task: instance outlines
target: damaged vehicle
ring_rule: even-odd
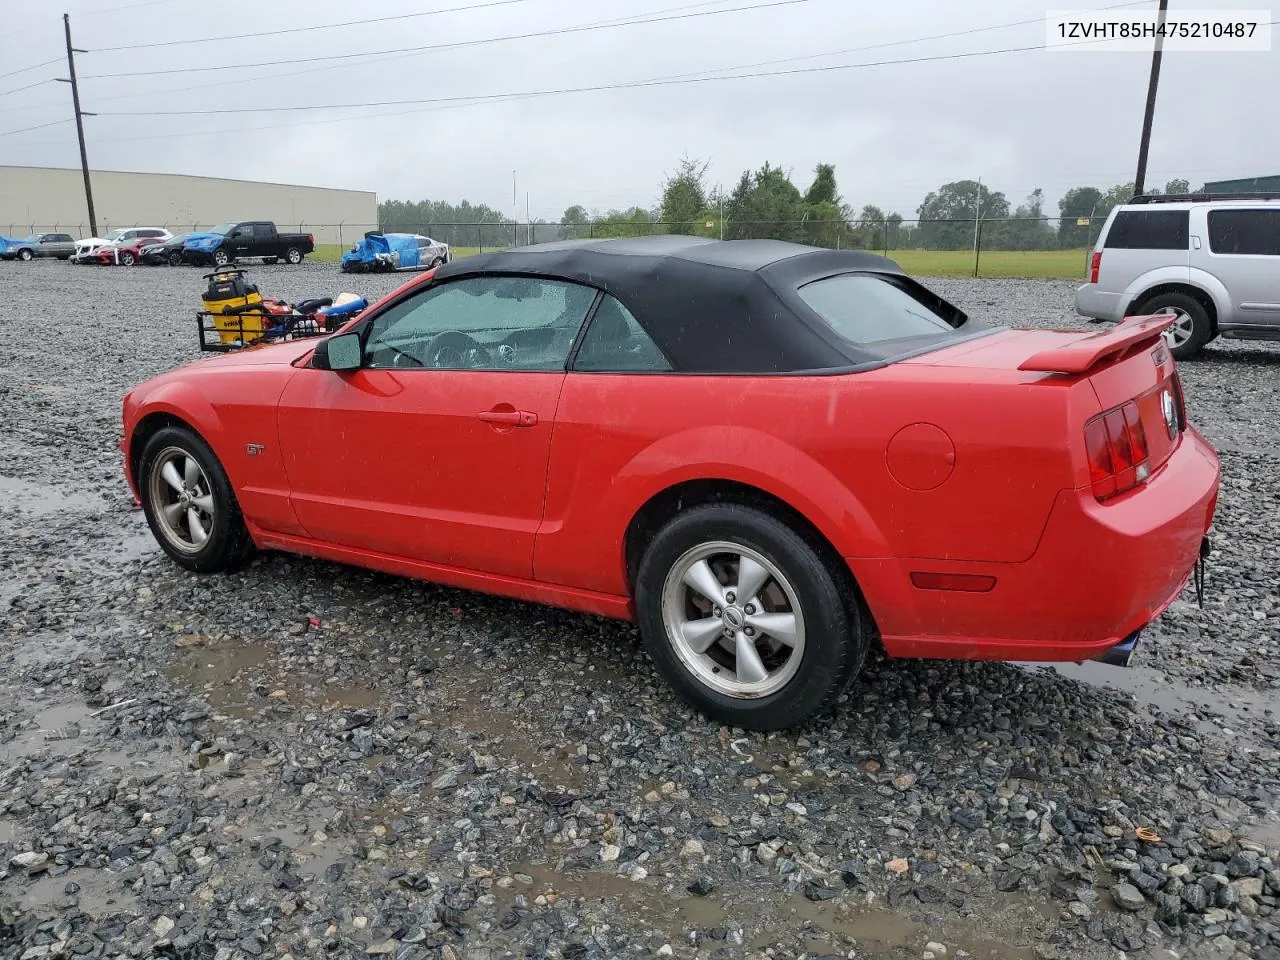
[[[346,273],[409,271],[430,269],[448,262],[453,258],[448,245],[423,235],[400,233],[384,233],[375,231],[366,234],[362,240],[354,244],[342,257],[340,269]]]
[[[1100,332],[995,328],[970,317],[879,256],[770,241],[657,236],[550,243],[453,261],[408,282],[330,335],[250,345],[151,379],[124,397],[122,450],[127,479],[161,548],[185,569],[204,574],[235,569],[256,550],[289,552],[635,622],[651,657],[674,689],[719,723],[761,730],[785,728],[832,708],[875,646],[890,657],[1127,663],[1142,630],[1169,606],[1203,564],[1220,485],[1218,455],[1188,421],[1179,373],[1164,337],[1171,315],[1133,317]]]

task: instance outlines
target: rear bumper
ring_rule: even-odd
[[[1219,464],[1215,452],[1194,429],[1188,429],[1172,457],[1143,486],[1106,504],[1097,502],[1089,490],[1064,490],[1057,497],[1037,549],[1030,559],[1020,564],[929,560],[848,560],[879,625],[886,651],[891,656],[959,659],[1081,661],[1109,651],[1154,620],[1177,598],[1192,574],[1218,502]],[[995,585],[985,593],[916,589],[909,577],[914,570],[995,578]]]
[[[1076,288],[1076,310],[1079,315],[1095,319],[1117,322],[1123,319],[1124,307],[1121,294],[1104,291],[1098,284],[1087,283]]]

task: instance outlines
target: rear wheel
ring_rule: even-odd
[[[126,251],[119,254],[119,261],[120,265],[131,266],[137,262],[135,256],[132,252]]]
[[[229,481],[219,461],[205,442],[190,430],[179,427],[167,427],[158,431],[147,443],[142,453],[138,484],[146,518],[155,538],[170,557],[183,567],[201,573],[222,571],[235,568],[252,554],[253,546]]]
[[[830,708],[863,663],[868,648],[856,603],[843,596],[837,577],[807,541],[779,519],[758,509],[736,504],[712,504],[686,510],[660,530],[645,553],[637,575],[635,595],[638,623],[649,653],[668,681],[684,696],[714,720],[754,730],[780,730]]]
[[[285,258],[289,264],[296,265],[302,262],[303,256],[302,252],[299,248],[291,247],[285,251]]]
[[[1184,360],[1194,355],[1214,337],[1211,318],[1201,302],[1188,294],[1172,292],[1151,297],[1136,308],[1135,315],[1156,314],[1173,314],[1175,318],[1173,325],[1169,328],[1167,336],[1173,356],[1179,360]]]

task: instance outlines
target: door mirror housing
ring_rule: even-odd
[[[363,353],[361,338],[358,333],[346,333],[322,340],[315,349],[312,361],[313,368],[339,371],[354,370],[362,367]]]

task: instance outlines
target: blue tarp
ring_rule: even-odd
[[[184,249],[207,253],[212,251],[216,247],[225,239],[224,234],[204,232],[190,233],[185,239],[183,245]]]
[[[373,264],[380,258],[389,258],[394,254],[398,254],[398,263],[394,258],[391,263],[398,268],[408,268],[420,266],[420,256],[416,237],[412,234],[392,233],[368,233],[352,250],[345,253],[342,258],[344,268],[356,263]]]
[[[15,245],[21,243],[23,238],[0,236],[0,254],[5,253],[8,249],[10,245]]]

